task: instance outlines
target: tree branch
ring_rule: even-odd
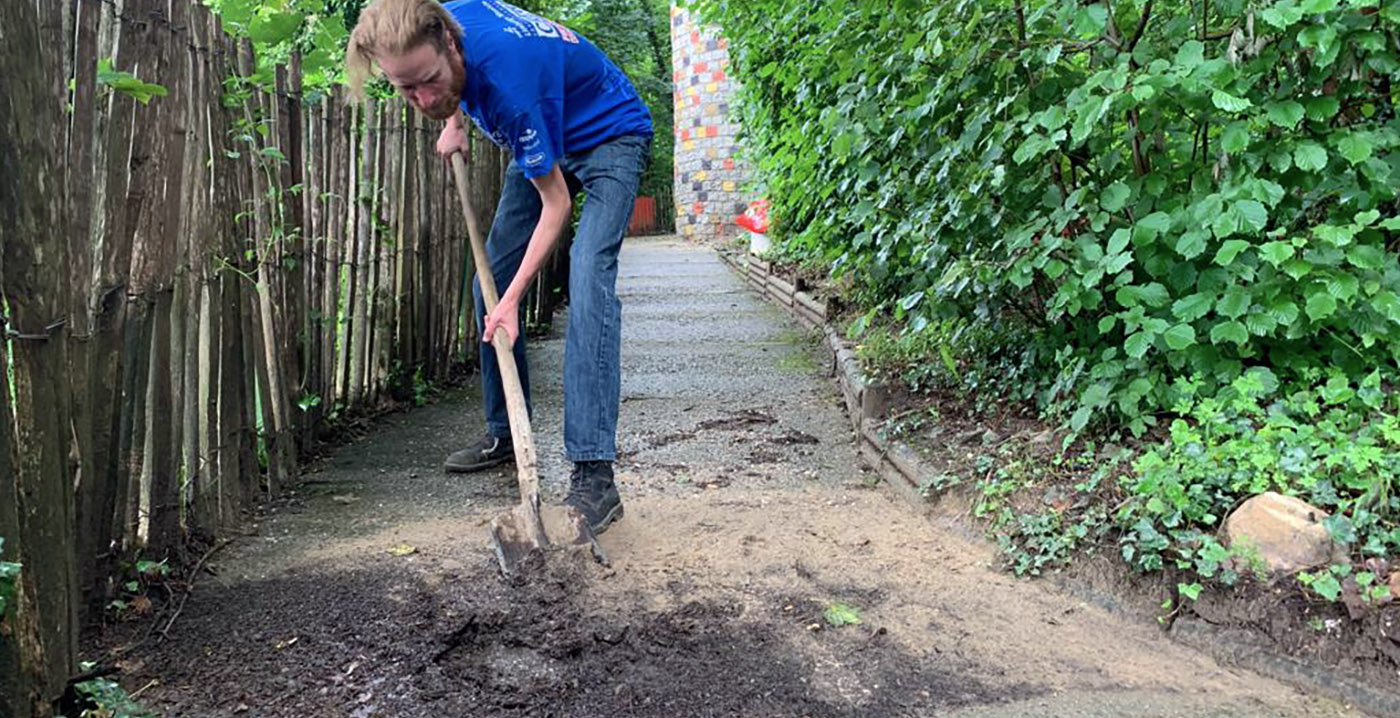
[[[1125,52],[1129,53],[1133,52],[1137,44],[1143,36],[1151,14],[1153,6],[1153,0],[1147,0],[1132,37],[1125,48]]]

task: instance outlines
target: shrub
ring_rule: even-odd
[[[1198,377],[1198,394],[1207,397],[1254,367],[1268,367],[1284,387],[1299,387],[1321,366],[1355,383],[1377,370],[1391,382],[1400,350],[1400,265],[1396,263],[1397,77],[1400,73],[1400,6],[1375,0],[1221,0],[1203,5],[1127,0],[1111,4],[1069,0],[811,3],[794,0],[694,0],[701,13],[722,26],[734,50],[747,145],[771,193],[777,235],[790,252],[827,260],[837,273],[853,276],[868,306],[907,320],[912,331],[938,331],[946,319],[1026,326],[1024,350],[1048,357],[1051,373],[1026,377],[1042,408],[1078,429],[1103,419],[1142,433],[1173,405],[1172,386],[1181,377]]]

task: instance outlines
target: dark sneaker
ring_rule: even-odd
[[[622,517],[623,507],[615,484],[612,463],[607,461],[576,462],[570,480],[570,487],[565,503],[579,511],[585,518],[594,534],[601,534],[614,521]]]
[[[445,460],[444,469],[448,472],[457,473],[474,472],[514,460],[513,443],[510,437],[501,438],[487,435],[475,444],[465,449],[453,453]]]

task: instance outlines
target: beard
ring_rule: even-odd
[[[433,120],[444,121],[448,119],[458,112],[465,82],[465,71],[460,58],[452,58],[449,54],[448,69],[448,86],[449,92],[444,94],[434,105],[419,108],[420,112]]]

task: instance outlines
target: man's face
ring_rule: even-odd
[[[450,43],[448,52],[440,52],[430,43],[423,43],[409,52],[399,55],[386,55],[374,58],[387,78],[410,103],[423,114],[436,120],[447,120],[458,110],[465,74],[460,55],[455,48],[455,43]]]

